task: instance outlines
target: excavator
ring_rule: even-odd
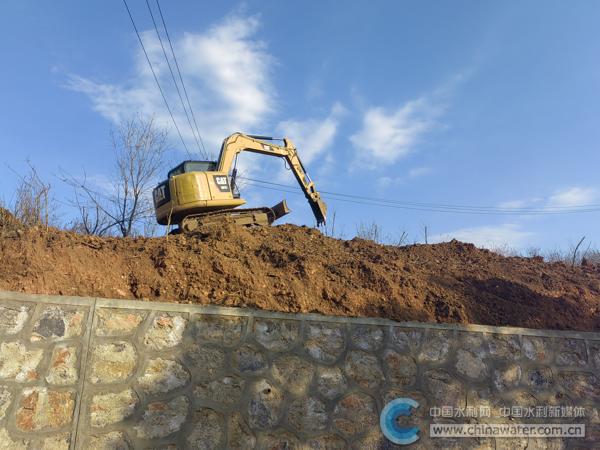
[[[313,182],[308,175],[299,157],[293,142],[289,138],[277,139],[266,136],[247,135],[239,132],[231,135],[224,140],[217,161],[185,161],[168,172],[168,177],[153,190],[153,198],[157,222],[162,225],[177,225],[175,232],[191,233],[203,226],[211,224],[230,223],[244,226],[269,225],[290,212],[285,200],[272,207],[236,209],[247,202],[240,195],[236,182],[237,170],[234,165],[237,157],[241,152],[250,152],[283,158],[294,175],[309,203],[318,225],[325,223],[327,208]],[[282,141],[284,145],[275,145],[273,141]]]

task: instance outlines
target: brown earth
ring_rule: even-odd
[[[326,237],[314,229],[289,225],[250,229],[227,226],[220,229],[210,229],[197,236],[178,235],[158,238],[103,238],[79,235],[55,229],[25,228],[8,215],[0,213],[0,289],[31,293],[126,298],[250,307],[285,312],[312,312],[333,315],[382,317],[402,321],[468,323],[553,329],[600,330],[600,266],[571,267],[563,263],[546,263],[540,258],[506,257],[456,241],[436,245],[386,246],[359,239],[346,241]]]

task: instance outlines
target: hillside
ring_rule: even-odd
[[[248,307],[287,312],[312,312],[334,315],[383,317],[400,321],[444,322],[518,326],[534,328],[600,330],[600,266],[570,267],[562,263],[545,263],[539,258],[506,257],[456,241],[442,244],[399,247],[386,246],[359,239],[346,241],[326,237],[315,229],[286,225],[267,228],[244,229],[229,226],[219,229],[209,229],[196,236],[179,235],[156,238],[104,238],[80,235],[56,229],[24,228],[5,212],[0,218],[0,289],[31,293],[128,298]]]

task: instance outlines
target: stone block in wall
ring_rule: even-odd
[[[23,388],[18,408],[15,414],[16,426],[19,430],[24,432],[39,431],[47,431],[55,429],[59,429],[70,425],[73,417],[76,393],[73,391],[53,390],[43,387]]]
[[[301,443],[299,437],[288,431],[274,431],[262,433],[258,436],[257,448],[262,449],[297,449],[301,448]]]
[[[585,341],[581,339],[563,339],[557,341],[556,356],[555,361],[557,365],[566,366],[585,366],[587,363],[587,353]]]
[[[491,357],[501,360],[518,360],[521,356],[521,346],[518,335],[510,334],[487,334],[489,352]]]
[[[433,369],[425,372],[424,377],[425,385],[431,398],[432,403],[440,406],[449,406],[457,408],[464,408],[466,405],[466,388],[462,383],[451,375],[448,371],[440,369]]]
[[[7,335],[14,335],[20,332],[24,327],[32,313],[34,305],[30,303],[5,302],[7,303],[0,305],[0,336]]]
[[[196,315],[193,317],[197,335],[201,340],[228,347],[238,344],[242,337],[246,324],[247,319],[245,317],[212,315]]]
[[[341,437],[337,435],[333,434],[325,434],[317,436],[308,438],[306,442],[307,448],[313,450],[340,450],[347,449],[348,445],[345,440]]]
[[[147,329],[143,339],[145,346],[150,350],[155,350],[160,351],[172,349],[181,343],[187,324],[187,320],[183,315],[166,313],[159,313],[154,318],[149,328]]]
[[[377,351],[384,345],[385,335],[383,327],[375,325],[353,325],[351,328],[351,342],[354,347],[366,351]]]
[[[424,335],[423,340],[417,359],[421,363],[433,363],[440,364],[445,362],[449,353],[452,340],[452,332],[436,330],[428,330],[428,332]]]
[[[86,444],[86,449],[91,450],[105,450],[109,449],[114,450],[129,450],[133,448],[130,443],[130,441],[126,433],[122,431],[113,431],[102,434],[93,434],[88,440]]]
[[[526,373],[525,378],[525,382],[528,387],[534,391],[546,391],[552,389],[554,386],[554,375],[552,369],[549,367],[537,367],[529,369]]]
[[[582,400],[596,401],[600,401],[600,377],[597,373],[581,372],[576,372],[567,371],[558,373],[557,378],[560,385],[565,388],[570,395]]]
[[[239,377],[231,375],[209,381],[201,382],[195,386],[193,391],[195,400],[199,402],[211,402],[223,407],[229,407],[238,404],[242,396],[246,381]]]
[[[378,359],[375,355],[359,350],[353,350],[347,353],[344,364],[344,371],[348,379],[352,381],[361,387],[368,390],[375,390],[384,380],[384,374]]]
[[[320,366],[317,370],[317,390],[321,396],[329,400],[332,400],[339,397],[347,391],[348,387],[348,383],[343,371],[337,367]]]
[[[0,450],[27,450],[28,446],[28,441],[21,439],[17,438],[13,439],[6,428],[0,427]]]
[[[166,393],[186,385],[190,380],[190,375],[186,368],[176,360],[159,358],[148,360],[141,375],[138,378],[137,383],[141,392],[149,395],[161,393]]]
[[[360,392],[355,392],[347,395],[340,399],[336,404],[334,408],[332,417],[335,428],[344,435],[353,436],[362,433],[375,426],[379,423],[379,419],[376,402],[370,395]]]
[[[298,341],[300,334],[300,322],[295,320],[279,320],[256,318],[253,324],[253,334],[257,342],[270,351],[279,352],[290,350]]]
[[[293,401],[290,405],[287,414],[287,420],[290,426],[299,432],[312,433],[325,430],[329,425],[329,417],[326,406],[321,400],[315,397],[310,397],[304,396]]]
[[[97,344],[92,347],[90,356],[89,379],[93,384],[107,384],[124,382],[133,375],[137,365],[137,353],[134,347],[130,342],[124,341],[114,341],[116,342],[102,343]]]
[[[97,336],[113,337],[120,336],[128,336],[134,334],[138,329],[148,314],[145,310],[131,310],[115,308],[98,308],[96,311],[97,322],[95,332]]]
[[[383,353],[383,361],[385,374],[388,381],[394,385],[407,386],[415,384],[417,372],[417,364],[414,358],[406,354],[399,353],[391,349],[386,349]]]
[[[76,384],[79,378],[78,351],[77,346],[74,346],[62,344],[57,344],[53,350],[50,362],[50,366],[47,372],[46,380],[49,384],[66,386]]]
[[[254,429],[270,429],[277,425],[283,412],[283,404],[285,399],[284,392],[266,379],[260,379],[251,386],[247,412],[250,427]]]
[[[43,308],[33,327],[31,342],[37,342],[47,340],[69,339],[81,336],[83,333],[86,315],[85,309],[66,306],[51,305]]]
[[[416,354],[417,351],[420,346],[424,334],[423,330],[407,328],[405,327],[395,326],[391,328],[391,342],[398,350],[404,353]]]
[[[153,439],[165,437],[180,430],[187,418],[189,407],[189,399],[185,396],[178,396],[171,400],[157,401],[148,404],[144,410],[143,414],[137,425],[132,428],[139,439]]]
[[[315,360],[322,363],[331,364],[337,361],[344,351],[346,346],[346,339],[345,326],[341,324],[329,323],[308,322],[306,326],[304,346],[308,354]]]
[[[232,352],[232,366],[239,372],[243,374],[259,375],[265,372],[268,368],[268,362],[265,354],[261,351],[249,345],[243,345]]]
[[[228,434],[227,439],[227,448],[233,450],[251,450],[255,448],[256,442],[256,435],[251,431],[242,415],[238,412],[234,411],[229,416],[227,426],[227,430]]]
[[[521,380],[522,373],[522,369],[520,365],[514,364],[510,364],[504,367],[494,370],[493,375],[493,383],[496,389],[501,392],[505,392],[518,386]]]
[[[0,342],[0,380],[10,380],[22,383],[38,380],[41,377],[38,371],[38,367],[42,359],[44,351],[39,348],[30,348],[21,342]]]
[[[29,445],[29,450],[35,449],[36,450],[69,450],[71,445],[71,433],[61,433],[61,434],[38,438],[33,440]]]
[[[102,427],[123,421],[132,415],[139,403],[139,398],[133,389],[129,388],[118,392],[103,392],[92,396],[89,409],[89,416],[91,427]]]
[[[189,448],[206,450],[220,448],[224,443],[226,439],[226,435],[225,420],[222,414],[210,408],[198,408],[192,415],[190,427],[186,439]]]
[[[481,351],[472,351],[461,348],[457,350],[456,359],[454,366],[457,372],[469,380],[478,381],[488,377],[489,373],[489,369],[488,365],[484,359],[485,353]]]
[[[185,365],[192,373],[193,378],[202,380],[211,379],[224,371],[226,366],[226,360],[227,356],[224,350],[214,347],[210,347],[204,344],[194,342],[184,349],[182,358]]]
[[[315,367],[311,362],[297,356],[291,355],[279,356],[273,363],[271,372],[273,379],[283,386],[294,395],[298,396],[306,394],[309,386],[312,382],[315,372]]]
[[[589,357],[592,364],[595,369],[600,370],[600,341],[589,341],[588,349],[589,351]]]
[[[7,410],[11,404],[13,399],[13,395],[8,386],[4,386],[0,385],[0,422],[5,418]]]
[[[522,348],[523,354],[527,359],[538,362],[543,363],[551,362],[552,358],[552,349],[555,345],[552,339],[534,336],[523,336],[522,341]]]

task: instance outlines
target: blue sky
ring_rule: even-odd
[[[221,140],[234,131],[292,137],[314,180],[321,190],[410,202],[542,210],[600,204],[600,34],[600,3],[544,1],[512,2],[335,1],[287,2],[274,1],[218,2],[161,2],[206,148],[216,153]],[[100,185],[109,179],[112,167],[109,133],[111,125],[134,113],[152,114],[166,126],[171,126],[159,93],[150,74],[122,2],[37,1],[6,1],[0,20],[0,47],[5,61],[0,76],[0,197],[10,204],[16,181],[13,170],[24,171],[27,157],[54,186],[56,198],[64,202],[71,193],[56,177],[61,169],[76,174],[84,169]],[[424,224],[432,241],[454,237],[486,246],[508,245],[517,248],[566,246],[583,236],[600,246],[600,212],[557,215],[477,215],[398,209],[328,200],[330,214],[336,212],[336,229],[351,238],[360,223],[378,222],[391,239],[406,230],[411,240],[421,240]],[[144,1],[128,1],[190,150],[195,147],[161,53]],[[242,194],[254,206],[272,205],[285,196],[293,209],[289,222],[313,224],[310,210],[303,197],[247,185]],[[245,154],[239,161],[248,177],[293,185],[294,179],[277,160]],[[170,158],[174,163],[187,157],[172,128]],[[63,204],[58,212],[65,222],[73,212]]]

